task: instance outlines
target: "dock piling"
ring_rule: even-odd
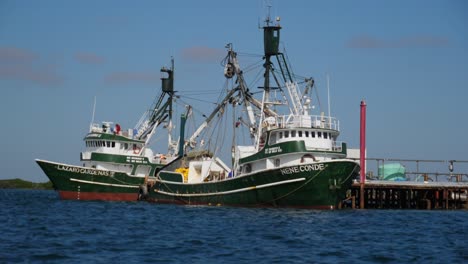
[[[354,183],[351,188],[351,204],[351,208],[370,209],[426,209],[424,210],[441,209],[449,210],[456,209],[468,209],[468,182],[461,183],[447,182],[403,182],[381,181],[367,181],[364,186],[360,183]],[[356,199],[359,199],[360,203],[356,208]]]

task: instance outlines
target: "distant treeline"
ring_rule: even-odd
[[[53,189],[53,185],[50,181],[43,183],[36,183],[19,179],[9,179],[7,180],[0,180],[0,189],[36,189],[51,190]]]

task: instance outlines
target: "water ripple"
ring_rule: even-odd
[[[468,211],[438,211],[368,210],[326,211],[279,209],[257,209],[199,206],[178,206],[131,202],[95,202],[61,201],[53,191],[0,190],[0,263],[46,262],[51,263],[108,263],[146,262],[157,263],[308,263],[401,263],[445,262],[463,263],[468,261],[467,246],[467,223]]]

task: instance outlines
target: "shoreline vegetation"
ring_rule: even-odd
[[[20,179],[17,178],[15,179],[0,180],[0,189],[24,189],[45,190],[53,190],[53,186],[51,182],[50,181],[42,183],[38,183],[27,181]]]

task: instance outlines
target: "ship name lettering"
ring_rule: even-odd
[[[149,162],[147,161],[142,157],[139,157],[127,156],[126,158],[126,162],[133,163],[146,164]]]
[[[72,167],[62,165],[58,165],[57,168],[59,170],[71,172],[76,173],[92,175],[101,176],[114,176],[114,172],[110,171],[100,170],[92,169],[88,168]]]
[[[292,167],[285,168],[280,170],[282,175],[286,175],[298,173],[302,172],[315,171],[321,171],[325,169],[325,165],[323,164],[307,164],[309,165],[304,165]]]

